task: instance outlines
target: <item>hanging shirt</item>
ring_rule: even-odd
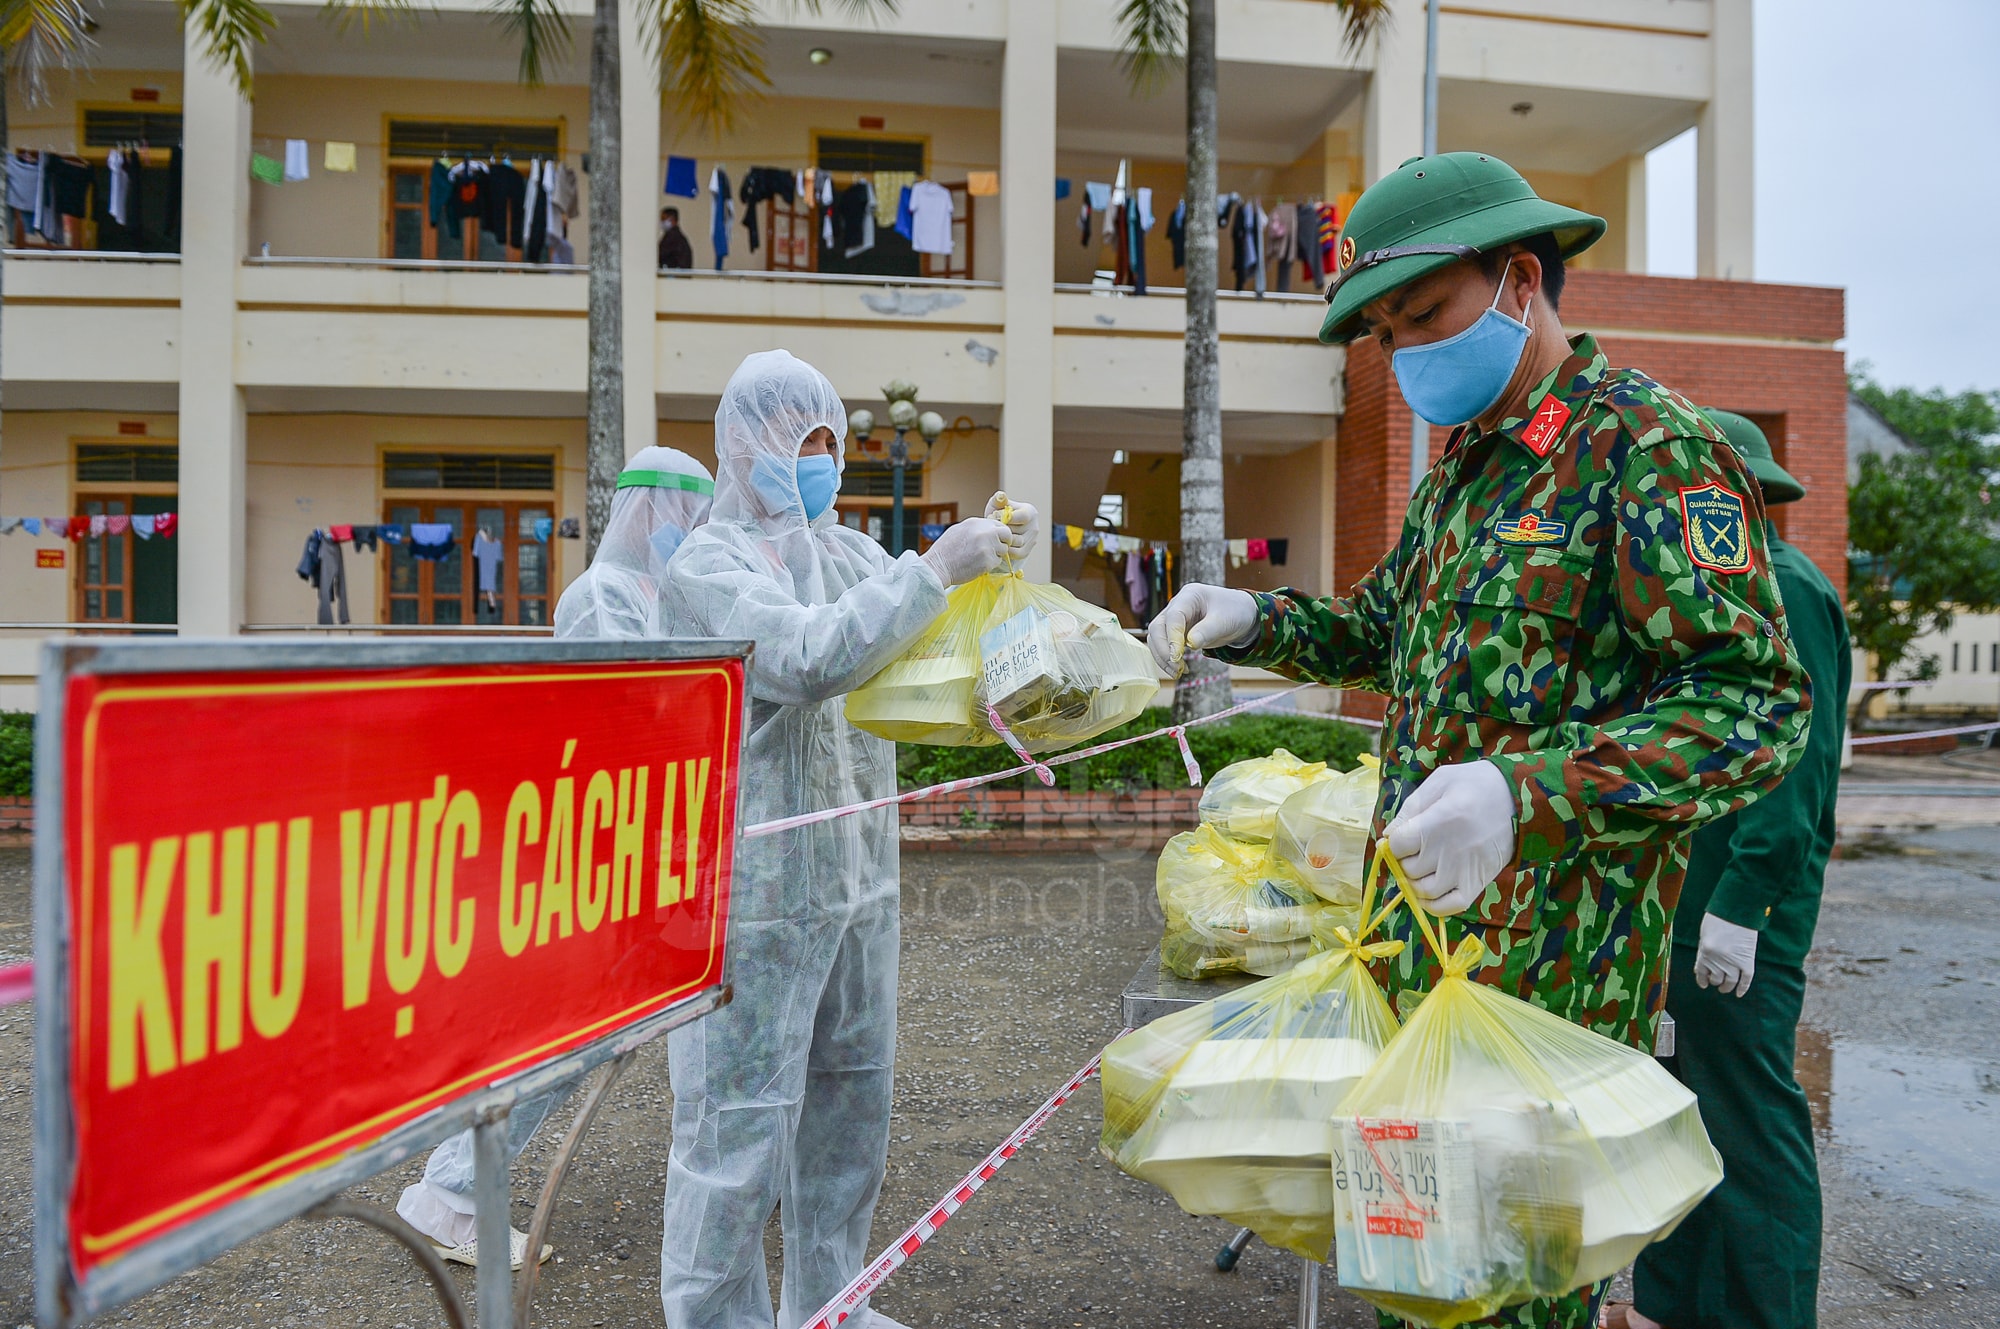
[[[40,169],[39,160],[24,159],[17,154],[9,154],[6,160],[6,204],[11,213],[30,219],[36,207]]]
[[[836,243],[846,257],[852,258],[874,246],[873,198],[871,186],[864,179],[858,179],[841,192],[837,205]]]
[[[729,252],[729,223],[733,216],[733,207],[730,196],[730,180],[723,168],[718,165],[712,172],[709,185],[712,200],[711,237],[716,269],[720,271]]]
[[[912,246],[917,252],[948,256],[953,253],[953,201],[949,190],[934,181],[924,180],[913,186],[911,197],[912,229]]]
[[[477,588],[479,592],[490,595],[499,593],[499,575],[504,549],[501,543],[491,539],[482,528],[474,534],[472,546],[472,557],[476,566]]]

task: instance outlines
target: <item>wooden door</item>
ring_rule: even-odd
[[[385,521],[408,529],[418,523],[446,526],[454,538],[448,554],[441,560],[417,558],[408,541],[385,548],[383,556],[390,562],[386,593],[389,623],[446,625],[467,624],[546,626],[552,622],[553,600],[550,542],[553,538],[553,505],[544,501],[390,500],[385,506]]]

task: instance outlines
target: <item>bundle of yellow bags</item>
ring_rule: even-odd
[[[1218,771],[1206,786],[1199,804],[1200,819],[1235,839],[1262,843],[1271,841],[1275,832],[1277,812],[1286,799],[1316,783],[1337,776],[1324,762],[1306,762],[1281,746],[1268,756],[1237,761]]]
[[[1395,1016],[1366,968],[1368,960],[1400,951],[1401,942],[1365,944],[1366,929],[1340,928],[1336,948],[1312,957],[1281,975],[1161,1019],[1115,1041],[1102,1057],[1104,1116],[1101,1149],[1118,1167],[1167,1191],[1189,1214],[1221,1216],[1251,1229],[1269,1243],[1324,1262],[1334,1239],[1337,1107],[1396,1032]]]
[[[1323,900],[1352,907],[1361,897],[1366,846],[1380,788],[1379,761],[1371,755],[1361,754],[1356,769],[1315,780],[1285,798],[1275,811],[1271,854],[1289,868]]]
[[[905,652],[846,698],[845,715],[857,727],[890,740],[942,746],[986,746],[1002,741],[985,714],[989,701],[1011,733],[1031,752],[1050,752],[1076,744],[1136,718],[1152,700],[1159,684],[1146,646],[1125,632],[1112,612],[1085,603],[1058,586],[1030,583],[1017,571],[989,574],[951,589],[944,612]]]
[[[1444,976],[1340,1106],[1335,1188],[1339,1282],[1384,1311],[1446,1329],[1536,1297],[1556,1296],[1612,1275],[1673,1229],[1722,1179],[1721,1163],[1703,1128],[1694,1096],[1650,1057],[1467,977],[1484,957],[1478,939],[1468,936],[1450,950],[1402,883],[1403,893]]]
[[[1162,851],[1156,871],[1156,892],[1166,920],[1161,949],[1163,964],[1183,978],[1198,979],[1235,971],[1267,976],[1279,973],[1324,946],[1333,926],[1352,919],[1352,911],[1329,906],[1268,854],[1269,846],[1232,839],[1207,822],[1194,831],[1173,836]]]

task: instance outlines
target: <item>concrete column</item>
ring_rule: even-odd
[[[1645,154],[1634,154],[1623,161],[1624,185],[1624,270],[1642,275],[1648,271],[1648,222],[1647,163]]]
[[[1366,184],[1372,184],[1397,168],[1404,160],[1422,153],[1426,12],[1423,0],[1399,0],[1391,14],[1391,21],[1382,25],[1375,43],[1375,65],[1370,78],[1364,114],[1363,153]]]
[[[1754,78],[1752,0],[1713,0],[1710,48],[1712,59],[1712,91],[1697,124],[1697,276],[1752,281],[1754,274]]]
[[[234,380],[238,273],[248,236],[251,106],[237,91],[230,73],[211,62],[202,39],[190,24],[184,40],[183,141],[179,443],[178,621],[183,636],[235,635],[244,621],[246,500],[244,399]]]
[[[1009,0],[1001,127],[1002,238],[1005,336],[999,470],[1000,487],[1050,515],[1053,503],[1053,435],[1054,233],[1050,219],[1056,161],[1056,48],[1057,6],[1054,0]],[[1030,580],[1045,581],[1052,575],[1047,531],[1024,568]]]
[[[649,59],[640,23],[640,0],[620,0],[621,106],[622,343],[623,347],[624,441],[627,457],[657,442],[656,378],[657,356],[657,227],[662,200],[661,113],[657,60]]]

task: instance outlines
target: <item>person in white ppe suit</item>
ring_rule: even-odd
[[[763,1252],[764,1225],[781,1204],[784,1262],[778,1329],[795,1329],[859,1273],[886,1162],[895,1042],[899,933],[898,816],[892,806],[742,842],[732,884],[731,1005],[668,1036],[674,1134],[666,1182],[661,1291],[668,1329],[766,1329],[774,1323]],[[946,590],[1027,554],[1035,535],[1035,510],[996,494],[986,516],[951,525],[926,553],[891,558],[877,542],[835,520],[847,412],[828,379],[786,351],[750,355],[727,383],[716,417],[717,487],[713,519],[683,544],[669,567],[668,612],[689,634],[754,641],[748,684],[752,704],[741,780],[741,825],[881,798],[896,792],[895,745],[857,730],[844,719],[843,697],[895,657],[946,608]],[[864,1309],[848,1322],[859,1329],[895,1323]]]
[[[676,450],[653,445],[635,454],[619,477],[606,527],[590,566],[564,591],[556,609],[555,634],[558,638],[649,640],[675,635],[665,629],[660,603],[667,562],[688,534],[707,519],[715,487],[712,477],[698,461]],[[403,1190],[396,1212],[429,1239],[445,1259],[476,1266],[478,1256],[472,1195],[474,1175],[472,1132],[466,1131],[444,1142],[431,1154],[421,1180]],[[574,1086],[562,1086],[517,1104],[509,1116],[508,1156],[511,1163]],[[513,1269],[522,1268],[527,1243],[527,1233],[512,1229],[510,1258]],[[539,1259],[546,1260],[552,1249],[545,1244]]]

